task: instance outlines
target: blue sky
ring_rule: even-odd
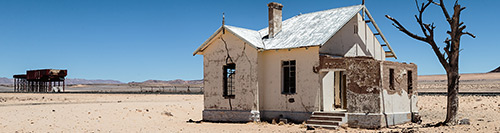
[[[170,1],[162,0],[82,0],[78,1],[48,0],[1,0],[0,5],[0,77],[10,77],[14,74],[24,73],[27,69],[50,68],[68,69],[68,78],[103,79],[115,79],[123,82],[140,81],[151,79],[167,80],[176,79],[203,79],[202,56],[192,56],[192,52],[210,36],[221,25],[222,11],[226,14],[226,24],[257,30],[267,27],[267,3],[272,2],[267,0],[238,1],[232,0],[211,1],[197,0]],[[462,37],[462,50],[460,60],[460,73],[473,73],[486,72],[500,66],[497,53],[500,48],[496,31],[500,31],[500,27],[495,24],[500,18],[495,9],[500,2],[496,0],[482,0],[478,1],[459,1],[468,8],[462,13],[462,20],[467,25],[467,29],[478,37],[474,39],[466,36]],[[421,35],[413,17],[417,12],[414,0],[366,0],[366,5],[392,46],[399,58],[395,61],[417,63],[419,75],[440,74],[445,73],[431,49],[429,45],[412,39],[395,29],[384,15],[388,14],[396,18],[409,29],[416,33]],[[284,5],[283,20],[299,14],[359,4],[362,0],[335,0],[309,1],[277,0]],[[424,21],[437,24],[436,39],[438,43],[445,39],[445,31],[448,27],[445,22],[442,14],[437,6],[431,5],[424,17]],[[448,9],[452,7],[454,1],[446,0]]]

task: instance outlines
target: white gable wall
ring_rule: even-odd
[[[348,21],[349,22],[342,27],[337,33],[324,44],[319,50],[321,54],[326,54],[334,56],[342,57],[346,57],[367,56],[372,57],[378,60],[385,60],[385,54],[380,44],[368,26],[362,19],[359,13]],[[357,26],[357,35],[355,31]]]
[[[244,42],[230,32],[226,31],[225,34],[221,35],[222,32],[217,35],[207,48],[203,50],[204,64],[204,106],[205,110],[254,110],[257,108],[255,104],[257,89],[257,50]],[[236,65],[235,72],[236,76],[235,87],[236,85],[235,94],[235,98],[230,100],[223,97],[223,67],[226,63],[227,52],[224,42],[220,39],[220,35],[226,41],[230,56]]]

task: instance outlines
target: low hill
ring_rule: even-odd
[[[489,72],[491,73],[500,72],[500,67],[499,67],[495,69],[491,71]]]
[[[491,73],[478,73],[460,74],[460,92],[500,92],[500,72],[495,72]],[[447,75],[418,75],[418,88],[420,92],[447,92]]]
[[[203,84],[203,80],[187,80],[178,79],[174,80],[167,80],[169,81],[161,80],[149,80],[142,82],[130,82],[127,84],[138,85],[156,85],[160,86],[177,85],[184,85],[197,86],[201,86]]]

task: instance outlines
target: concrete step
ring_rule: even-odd
[[[307,120],[306,123],[308,125],[317,125],[332,126],[339,126],[339,122],[338,121],[334,121],[318,120]]]
[[[312,115],[309,120],[321,120],[336,121],[340,122],[342,121],[342,117],[338,116],[324,116]]]
[[[320,116],[338,116],[345,117],[345,112],[313,112],[313,115]]]
[[[317,128],[319,127],[327,129],[338,129],[338,128],[340,124],[345,122],[346,116],[346,111],[341,111],[325,112],[321,112],[317,111],[319,112],[313,112],[313,113],[310,118],[306,121],[306,125],[309,126]]]

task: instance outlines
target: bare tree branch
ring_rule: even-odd
[[[440,0],[440,3],[438,4],[441,8],[443,12],[443,13],[445,16],[446,20],[450,23],[451,23],[451,19],[449,14],[448,11],[447,11],[445,6],[443,0]],[[433,0],[429,0],[431,1]]]
[[[463,32],[462,34],[468,35],[472,37],[472,38],[476,38],[476,36],[471,33],[467,32]]]
[[[462,25],[464,26],[460,26],[458,30],[460,32],[462,32],[466,27],[466,25]]]
[[[394,18],[390,17],[389,15],[385,15],[386,17],[392,21],[393,21],[393,25],[398,29],[407,35],[415,39],[428,43],[432,48],[438,59],[443,67],[447,70],[449,69],[449,65],[444,56],[445,55],[440,52],[439,48],[435,42],[433,36],[431,36],[422,37],[410,32]],[[428,26],[429,29],[434,29],[433,26]],[[423,25],[422,27],[424,27]],[[433,33],[431,34],[433,35]]]
[[[401,31],[412,38],[428,43],[431,46],[439,61],[446,71],[447,75],[448,83],[448,90],[447,111],[446,118],[443,123],[448,124],[456,124],[457,120],[458,104],[458,94],[459,78],[460,78],[458,69],[459,67],[459,55],[461,50],[460,47],[460,40],[462,35],[468,35],[474,38],[476,37],[471,33],[462,31],[466,28],[463,22],[460,22],[460,14],[465,8],[458,4],[458,0],[456,0],[453,9],[453,13],[452,17],[448,12],[443,1],[444,0],[439,0],[440,3],[435,2],[432,0],[428,0],[420,5],[417,0],[415,0],[417,9],[419,13],[415,17],[425,37],[419,36],[410,32],[406,29],[395,19],[387,15],[385,16],[389,19],[393,21],[393,25]],[[431,3],[440,7],[451,29],[445,32],[450,36],[443,42],[446,44],[442,52],[435,42],[434,37],[434,30],[435,28],[434,23],[429,24],[425,24],[422,17],[424,12],[427,7]]]
[[[423,19],[422,17],[425,10],[432,2],[432,0],[429,0],[428,3],[422,3],[422,6],[420,7],[418,6],[418,2],[419,1],[415,0],[419,13],[419,16],[415,15],[416,19],[420,26],[422,31],[426,37],[426,38],[430,38],[430,35],[428,34],[433,34],[428,27],[424,27],[425,24],[423,23]]]
[[[394,22],[393,25],[394,26],[401,31],[411,37],[418,40],[426,42],[426,38],[419,36],[410,32],[402,25],[395,19],[389,16],[390,15],[385,15],[386,17],[387,18]]]

